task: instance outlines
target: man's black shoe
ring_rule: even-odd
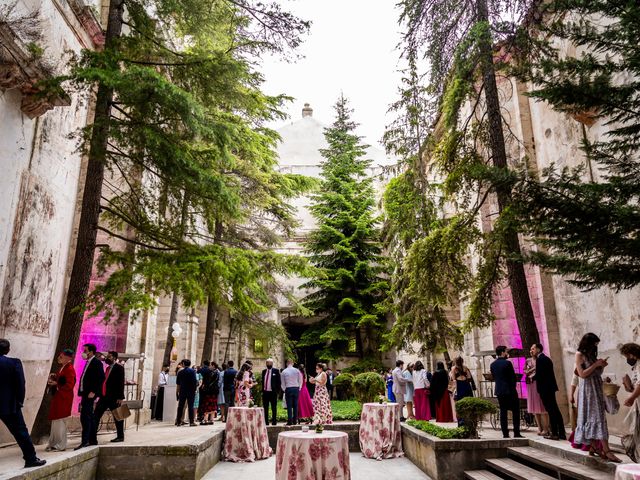
[[[277,422],[271,422],[273,423],[270,425],[275,426],[277,425]]]
[[[512,438],[526,438],[520,434],[514,434],[514,437]]]
[[[83,443],[74,448],[74,451],[76,451],[89,446],[89,444],[87,443]]]
[[[511,437],[508,435],[503,435],[504,440],[505,439],[509,439]]]
[[[401,416],[400,419],[401,422],[405,422],[406,420],[406,418]]]
[[[117,437],[113,439],[112,438],[111,443],[115,443],[124,442],[124,438]]]
[[[46,460],[42,459],[36,457],[34,460],[29,461],[25,463],[25,467],[23,468],[30,468],[42,466],[46,464]]]

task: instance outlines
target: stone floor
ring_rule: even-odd
[[[430,478],[417,468],[412,462],[405,458],[401,458],[378,461],[364,458],[360,453],[350,453],[351,476],[352,480],[391,480],[395,479],[418,480],[430,480]],[[275,478],[275,455],[268,459],[252,463],[240,463],[220,462],[204,476],[202,480],[237,480],[241,478],[255,480],[271,480]]]

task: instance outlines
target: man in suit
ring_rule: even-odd
[[[269,422],[269,406],[271,406],[272,418],[272,425],[277,425],[277,406],[278,396],[281,389],[281,377],[279,368],[273,368],[273,359],[270,358],[266,360],[266,367],[262,372],[262,393],[265,421],[268,426]]]
[[[326,385],[328,392],[330,400],[333,398],[333,386],[334,374],[332,370],[328,368],[326,372],[327,376],[327,381]]]
[[[25,469],[44,465],[47,461],[37,458],[36,453],[22,414],[26,390],[23,366],[19,359],[5,356],[10,352],[10,342],[5,339],[0,339],[0,378],[2,382],[2,388],[0,388],[0,419],[14,437],[22,452],[25,463]]]
[[[223,410],[221,406],[222,417],[222,421],[226,422],[227,413],[229,408],[234,406],[235,402],[235,378],[238,372],[234,367],[234,363],[232,360],[228,360],[226,368],[223,373],[223,392],[225,403]]]
[[[497,359],[491,363],[490,368],[495,384],[495,393],[499,403],[501,428],[504,438],[509,438],[508,416],[508,412],[512,411],[513,421],[514,438],[523,438],[520,434],[520,408],[518,394],[516,389],[517,381],[514,369],[512,364],[508,359],[507,346],[500,346],[496,347],[496,355]]]
[[[91,442],[97,443],[97,431],[101,418],[107,409],[114,410],[120,406],[125,397],[124,393],[125,375],[124,366],[118,363],[118,353],[110,350],[104,360],[107,367],[100,398],[95,408],[95,412],[94,431],[91,438]],[[124,420],[114,420],[118,436],[110,441],[113,443],[124,441]]]
[[[178,398],[178,406],[175,426],[181,426],[185,424],[182,421],[184,414],[185,403],[187,404],[189,420],[189,426],[196,426],[194,415],[194,407],[195,395],[198,384],[196,372],[191,366],[190,360],[185,359],[181,362],[183,366],[177,376],[176,383],[177,387],[176,394]]]
[[[555,440],[566,440],[566,433],[563,418],[557,403],[556,394],[558,387],[554,371],[552,360],[543,353],[543,347],[541,343],[532,344],[530,351],[532,355],[536,360],[536,370],[533,378],[536,383],[538,392],[541,398],[543,405],[549,416],[550,430],[550,435],[545,436],[545,438]]]
[[[396,368],[392,372],[393,385],[392,390],[396,398],[396,402],[400,405],[400,414],[401,412],[400,421],[405,421],[406,420],[403,413],[404,403],[404,397],[406,390],[406,386],[407,380],[402,376],[404,362],[401,360],[396,360]]]
[[[81,444],[74,449],[75,451],[90,445],[97,445],[97,441],[93,437],[97,427],[95,422],[94,407],[95,402],[101,395],[105,377],[102,363],[96,356],[97,349],[95,344],[88,343],[83,346],[82,358],[87,361],[79,381],[78,395],[81,397],[80,410],[80,419],[82,427],[82,431]]]

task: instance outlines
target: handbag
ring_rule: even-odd
[[[111,411],[111,412],[113,416],[116,421],[120,421],[124,420],[130,416],[131,416],[131,412],[128,406],[129,405],[124,404],[112,410]]]

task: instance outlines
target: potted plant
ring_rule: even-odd
[[[322,424],[317,424],[315,427],[315,433],[319,434],[323,433],[324,428]]]
[[[478,425],[484,415],[495,413],[497,409],[495,405],[489,401],[481,398],[467,397],[456,402],[456,411],[458,418],[462,420],[463,426],[469,431],[469,438],[479,438],[478,431]]]

